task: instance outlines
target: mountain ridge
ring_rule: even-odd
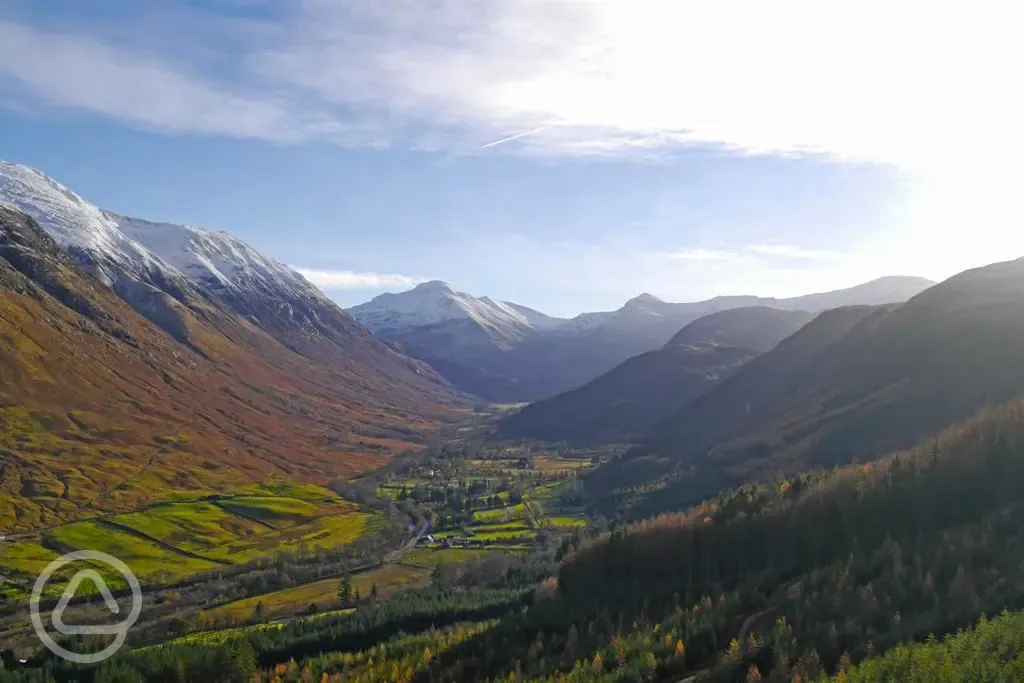
[[[618,366],[579,388],[527,406],[498,423],[496,429],[503,435],[589,444],[605,441],[626,442],[642,440],[663,420],[735,373],[745,364],[795,332],[813,317],[811,313],[756,307],[746,307],[711,313],[687,325],[663,347],[631,357]]]
[[[666,476],[672,483],[646,502],[649,510],[670,500],[688,502],[726,486],[787,474],[813,467],[827,467],[871,459],[889,451],[898,450],[990,406],[1001,405],[1024,393],[1024,351],[1018,342],[1024,334],[1024,258],[965,271],[898,305],[836,309],[825,313],[666,420],[634,452],[593,481],[598,488],[615,487]]]
[[[697,302],[671,303],[647,293],[632,298],[616,311],[583,313],[571,318],[555,318],[521,305],[468,294],[440,280],[422,284],[407,292],[383,294],[348,311],[379,337],[406,344],[409,354],[428,362],[442,360],[447,369],[440,373],[461,390],[498,402],[541,400],[581,386],[632,357],[665,346],[684,326],[705,315],[735,308],[756,306],[787,310],[804,310],[813,313],[851,303],[903,301],[934,283],[923,278],[890,276],[845,289],[784,299],[748,296],[725,296]]]
[[[455,397],[451,387],[427,365],[410,358],[376,338],[300,274],[273,259],[267,258],[235,236],[182,225],[147,221],[100,209],[41,171],[0,160],[0,199],[32,216],[79,263],[150,320],[183,343],[197,350],[202,344],[192,336],[199,320],[235,343],[257,349],[281,363],[280,350],[252,328],[264,331],[289,351],[319,363],[319,373],[337,371],[341,382],[358,375],[382,387],[381,395],[390,391],[406,406],[424,401],[441,404]]]
[[[325,483],[336,476],[348,476],[381,462],[388,454],[423,441],[433,428],[429,418],[396,414],[391,406],[369,404],[355,393],[337,387],[298,356],[267,356],[264,350],[235,345],[191,314],[184,317],[197,347],[183,345],[138,312],[83,267],[27,214],[0,206],[0,414],[0,526],[10,529],[32,527],[100,511],[128,509],[175,493],[226,490],[279,477]]]

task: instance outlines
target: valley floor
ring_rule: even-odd
[[[229,640],[243,634],[311,619],[319,621],[347,616],[362,605],[393,600],[406,591],[424,591],[493,579],[494,572],[529,561],[535,553],[591,522],[571,494],[579,488],[578,475],[593,465],[589,458],[542,454],[523,459],[514,447],[507,457],[470,457],[469,449],[454,457],[419,456],[396,472],[386,469],[355,481],[338,492],[311,485],[269,484],[229,494],[169,500],[130,512],[99,516],[11,535],[2,546],[4,566],[9,575],[0,612],[0,650],[13,647],[22,656],[32,656],[37,646],[22,607],[37,573],[60,554],[79,549],[99,549],[123,559],[142,581],[147,606],[130,640],[140,645],[163,641],[169,644]],[[75,599],[68,612],[83,623],[100,617],[89,601]],[[47,586],[44,600],[55,601],[70,576],[59,573]],[[122,578],[97,565],[111,589],[124,591]],[[466,572],[481,575],[467,580]]]

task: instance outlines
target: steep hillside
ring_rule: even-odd
[[[636,355],[661,348],[686,325],[709,314],[738,308],[761,307],[793,312],[796,317],[843,305],[901,302],[934,283],[920,278],[887,277],[848,289],[787,299],[729,296],[693,303],[668,303],[646,293],[633,298],[616,311],[585,313],[570,319],[553,318],[520,305],[469,295],[441,282],[425,283],[408,292],[382,295],[350,310],[356,318],[380,337],[406,344],[409,353],[430,363],[459,388],[494,401],[536,401],[579,387]],[[724,335],[730,318],[726,317],[715,323]],[[756,339],[745,339],[743,346],[758,345]],[[766,330],[766,339],[774,334]]]
[[[706,344],[678,345],[638,355],[584,386],[526,407],[502,421],[498,426],[499,432],[507,436],[523,436],[550,441],[565,441],[577,443],[611,443],[632,441],[644,436],[661,421],[734,372],[756,354],[747,349]]]
[[[634,514],[647,514],[692,503],[728,484],[722,479],[699,480],[695,473],[696,468],[681,460],[681,449],[672,447],[688,438],[687,451],[696,459],[714,446],[745,430],[778,408],[779,402],[796,390],[802,376],[810,371],[821,358],[859,326],[869,327],[889,313],[893,307],[842,307],[823,313],[771,350],[753,359],[732,376],[697,398],[675,414],[665,417],[648,436],[648,446],[634,449],[621,458],[608,463],[593,474],[587,483],[597,496],[658,480],[664,483],[627,504],[636,507]],[[612,506],[627,505],[617,494],[607,503]]]
[[[693,500],[723,486],[817,465],[825,466],[873,458],[882,453],[905,446],[984,407],[1000,404],[1024,392],[1024,347],[1018,341],[1024,333],[1024,260],[992,265],[962,273],[926,291],[901,306],[880,308],[863,317],[854,309],[841,309],[819,319],[671,418],[650,438],[648,447],[615,466],[638,477],[668,477],[674,483],[647,497],[648,511]],[[857,320],[855,325],[824,326],[839,316]],[[621,478],[609,470],[601,487]]]
[[[102,283],[84,270],[28,216],[0,206],[0,424],[0,529],[32,528],[64,519],[131,507],[179,491],[223,490],[276,476],[324,482],[335,476],[352,474],[382,461],[391,452],[421,439],[435,427],[429,420],[395,408],[384,391],[377,406],[365,383],[334,384],[335,375],[282,347],[264,332],[240,320],[233,324],[258,346],[239,346],[174,299],[164,302],[178,313],[190,345],[183,345],[137,313]]]
[[[760,353],[771,350],[782,340],[794,333],[814,318],[814,314],[801,310],[782,310],[759,306],[730,309],[699,318],[682,329],[667,343],[665,347],[682,346],[709,341],[724,345],[741,347]]]
[[[0,202],[10,203],[29,214],[79,262],[139,312],[183,343],[197,349],[202,343],[193,334],[197,326],[207,328],[288,371],[322,376],[321,382],[361,392],[365,401],[413,413],[423,406],[451,400],[450,388],[433,370],[381,342],[295,271],[262,255],[235,237],[180,225],[144,221],[101,210],[36,169],[0,161]],[[304,356],[316,364],[316,369],[298,356]]]
[[[746,307],[709,314],[687,325],[663,348],[637,355],[582,387],[530,405],[498,424],[498,431],[509,436],[523,436],[545,440],[590,443],[635,441],[645,436],[661,422],[735,372],[744,363],[760,352],[766,351],[797,330],[813,316],[805,311],[789,311],[758,307]]]
[[[718,682],[814,680],[907,641],[949,633],[976,623],[981,615],[1024,607],[1024,495],[1018,483],[1024,475],[1024,405],[1018,402],[980,415],[913,448],[871,464],[814,472],[730,490],[687,511],[624,526],[571,548],[559,571],[557,585],[548,585],[529,609],[505,617],[497,625],[442,656],[442,664],[431,669],[429,680],[506,679],[533,681],[695,681]]]

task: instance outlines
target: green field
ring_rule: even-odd
[[[265,615],[278,616],[306,611],[311,604],[316,604],[319,609],[329,609],[338,602],[337,596],[341,578],[335,577],[229,603],[206,611],[205,616],[215,619],[225,618],[242,619],[252,616],[258,604],[262,603]],[[424,566],[400,564],[393,564],[352,576],[352,584],[362,595],[367,596],[375,583],[380,595],[385,597],[396,590],[416,585],[424,585],[429,579],[429,570]]]
[[[267,526],[234,514],[215,504],[207,502],[179,503],[155,507],[143,512],[121,515],[115,518],[117,522],[149,536],[187,551],[202,553],[214,551],[221,546],[240,539],[253,539],[273,532]]]
[[[162,583],[200,572],[217,568],[216,563],[191,557],[160,546],[146,539],[99,522],[87,521],[56,527],[47,535],[61,545],[70,549],[83,549],[100,550],[123,560],[138,577]],[[117,584],[124,584],[122,579]]]
[[[313,518],[334,512],[341,513],[355,506],[345,505],[319,505],[301,499],[267,496],[242,496],[219,502],[223,508],[242,517],[280,529],[303,523]]]
[[[533,466],[538,471],[546,473],[560,473],[571,472],[585,469],[591,466],[590,460],[574,459],[566,459],[543,455],[534,456]]]
[[[431,568],[438,565],[458,565],[473,559],[477,559],[500,552],[515,552],[512,548],[490,549],[471,548],[473,549],[454,548],[444,549],[416,548],[403,560],[403,564],[414,566]]]
[[[474,523],[497,523],[506,522],[517,519],[529,519],[524,505],[520,503],[512,506],[477,512],[473,514]]]
[[[276,483],[252,489],[237,497],[220,496],[160,503],[139,511],[57,526],[43,532],[41,537],[21,539],[4,545],[3,566],[15,574],[22,585],[63,552],[85,549],[106,551],[124,561],[142,581],[162,584],[223,566],[247,562],[275,552],[295,552],[336,547],[350,543],[382,523],[384,519],[359,510],[358,506],[325,489],[316,486]]]
[[[244,562],[271,552],[333,547],[350,543],[370,528],[372,516],[358,511],[354,505],[342,502],[329,505],[316,505],[294,499],[245,497],[222,502],[179,503],[151,508],[145,512],[119,516],[113,519],[159,541],[213,560],[233,563]]]
[[[192,633],[169,641],[163,645],[169,646],[178,645],[218,645],[223,644],[248,633],[272,630],[278,630],[284,627],[287,622],[279,621],[240,627]],[[139,649],[143,650],[163,646],[158,645]]]
[[[584,527],[589,524],[589,520],[585,517],[559,516],[555,516],[553,517],[547,517],[545,520],[549,526],[557,528],[567,528]]]
[[[339,499],[333,492],[322,487],[311,484],[305,484],[282,481],[262,484],[252,491],[252,495],[286,498],[312,502],[325,502],[336,503]]]

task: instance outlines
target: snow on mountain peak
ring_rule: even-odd
[[[0,161],[0,202],[8,203],[30,215],[67,250],[85,255],[96,275],[110,287],[125,274],[147,282],[149,274],[160,273],[183,277],[202,286],[220,290],[239,289],[268,293],[273,292],[325,299],[325,295],[292,269],[261,254],[242,241],[226,233],[209,231],[183,225],[151,222],[99,209],[42,172],[22,165]]]
[[[400,333],[414,328],[435,325],[452,321],[471,321],[483,328],[494,338],[511,339],[520,338],[534,327],[530,316],[506,303],[486,297],[478,298],[458,290],[449,283],[436,280],[423,283],[406,292],[381,294],[368,302],[349,309],[350,313],[362,324],[374,332],[386,336]]]
[[[241,240],[225,232],[205,230],[186,225],[152,222],[108,212],[103,213],[115,221],[126,235],[162,258],[166,263],[180,272],[188,279],[214,289],[254,289],[265,292],[273,291],[285,286],[291,294],[319,298],[325,296],[297,272],[275,260],[266,257]]]
[[[441,280],[431,280],[419,284],[415,286],[413,291],[425,291],[446,292],[457,293],[457,291],[452,284]]]
[[[99,209],[42,172],[28,167],[0,160],[0,200],[13,206],[31,216],[65,249],[102,255],[120,267],[132,272],[142,269],[157,270],[161,268],[160,260],[143,247],[126,237],[119,229],[118,224]],[[109,268],[101,262],[94,267],[95,274],[109,286],[116,278]]]

